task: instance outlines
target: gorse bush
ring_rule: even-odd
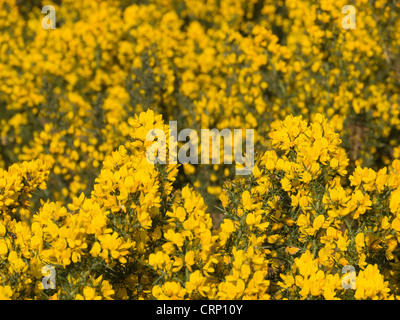
[[[399,299],[400,183],[400,97],[400,34],[400,2],[363,0],[356,3],[356,29],[342,29],[344,0],[239,1],[131,1],[127,0],[87,1],[36,1],[0,0],[0,283],[0,299]],[[178,129],[255,129],[255,165],[251,175],[235,176],[234,164],[199,164],[149,163],[146,154],[152,143],[145,138],[151,129],[161,129],[168,139],[166,148],[170,151],[168,121],[177,121]],[[52,5],[57,11],[56,29],[43,29],[41,6]],[[44,266],[54,267],[56,286],[46,289],[42,282]],[[347,286],[350,280],[343,267],[355,268],[355,286]]]
[[[220,196],[225,219],[216,230],[202,196],[189,186],[174,190],[172,185],[178,174],[178,165],[150,164],[146,157],[146,143],[140,139],[145,129],[159,128],[169,132],[161,117],[149,110],[130,120],[131,136],[136,138],[127,150],[123,145],[106,158],[89,198],[82,194],[66,206],[59,202],[43,202],[28,224],[16,219],[17,210],[25,208],[35,188],[46,188],[45,182],[49,175],[47,164],[38,160],[11,166],[8,171],[1,171],[2,199],[0,245],[2,280],[2,298],[25,299],[57,298],[62,299],[219,299],[319,298],[370,299],[397,298],[399,265],[397,245],[400,234],[400,160],[378,171],[359,167],[349,176],[346,170],[348,161],[339,136],[320,114],[311,125],[299,117],[288,116],[270,135],[274,147],[260,156],[252,174],[225,183],[223,192]],[[42,267],[49,264],[56,267],[56,288],[44,290],[42,282]],[[343,289],[342,267],[352,265],[357,268],[356,289]],[[342,182],[347,176],[350,184]]]

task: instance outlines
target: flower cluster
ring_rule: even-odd
[[[149,108],[165,116],[165,120],[176,120],[181,128],[201,129],[206,128],[252,128],[256,130],[255,140],[260,151],[272,147],[265,134],[288,115],[301,115],[310,122],[318,112],[324,114],[343,139],[343,146],[349,155],[350,166],[366,165],[376,170],[392,161],[400,153],[396,135],[400,128],[398,87],[400,83],[399,48],[399,5],[390,1],[360,1],[357,5],[356,29],[346,30],[342,26],[344,0],[304,1],[238,1],[224,0],[216,2],[186,0],[181,3],[155,0],[142,2],[122,0],[87,1],[83,4],[66,0],[52,3],[57,13],[56,29],[43,29],[40,1],[2,0],[0,4],[0,65],[2,70],[0,136],[0,165],[7,167],[15,162],[36,159],[48,154],[54,161],[51,183],[55,186],[48,191],[54,200],[70,201],[82,192],[88,196],[103,160],[129,138],[128,119]],[[213,166],[194,166],[187,164],[180,178],[182,186],[190,181],[202,194],[207,203],[215,205],[224,179],[234,177],[232,167],[221,164]]]
[[[349,175],[346,170],[348,161],[339,136],[325,118],[318,114],[310,125],[300,117],[287,116],[269,135],[274,148],[259,156],[253,174],[226,181],[220,197],[224,219],[216,228],[203,197],[188,184],[181,189],[174,188],[179,164],[149,164],[145,154],[149,142],[142,138],[145,131],[157,128],[168,134],[169,129],[160,116],[149,110],[130,120],[132,140],[128,149],[122,145],[105,159],[90,196],[81,195],[68,204],[41,200],[40,208],[28,219],[20,218],[17,211],[28,207],[27,202],[34,188],[46,188],[50,165],[40,160],[15,164],[2,173],[4,185],[0,226],[0,268],[2,275],[1,297],[13,299],[289,299],[398,299],[398,243],[400,236],[400,161],[396,160],[391,165],[377,172],[371,169],[358,167]],[[47,265],[55,266],[57,288],[44,288],[42,268]],[[344,287],[348,275],[342,272],[344,266],[351,266],[356,270],[355,287]]]
[[[325,118],[318,114],[310,125],[299,117],[289,116],[270,133],[274,149],[263,154],[250,177],[226,183],[226,189],[220,197],[230,219],[222,223],[221,232],[231,220],[237,221],[236,247],[242,245],[248,253],[250,248],[265,248],[267,257],[276,275],[278,288],[272,296],[276,298],[299,299],[314,298],[337,299],[385,299],[398,290],[398,261],[397,246],[399,239],[397,210],[399,161],[395,160],[392,165],[376,172],[372,169],[357,167],[351,175],[347,173],[346,168],[349,160],[340,145],[341,140]],[[357,273],[355,289],[344,288],[342,271],[346,265],[354,267]],[[223,234],[223,239],[233,236]]]

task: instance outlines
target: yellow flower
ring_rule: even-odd
[[[161,300],[179,300],[183,299],[186,293],[186,291],[179,283],[170,281],[169,282],[165,282],[164,285],[160,286],[157,285],[153,287],[152,292],[152,294],[156,299]]]
[[[194,261],[195,256],[195,252],[194,251],[190,251],[185,254],[185,261],[187,268],[188,266],[189,271],[192,271],[192,268],[191,268],[195,263],[195,259]]]
[[[0,239],[0,254],[1,256],[5,256],[8,252],[8,247],[6,241],[4,239]]]
[[[12,290],[11,286],[7,285],[5,286],[0,286],[0,300],[11,300],[12,294]]]
[[[364,233],[358,233],[355,238],[357,252],[360,252],[365,245],[364,238]]]
[[[310,173],[306,171],[304,173],[303,171],[302,178],[299,180],[302,181],[307,184],[308,183],[312,180],[312,177]]]
[[[219,198],[224,208],[227,207],[229,199],[228,198],[226,194],[225,193],[221,193],[219,196]]]
[[[390,225],[388,217],[387,218],[386,216],[382,218],[381,224],[381,228],[385,230],[389,229],[391,225]]]
[[[100,300],[103,298],[100,296],[96,295],[96,291],[95,289],[91,287],[85,286],[83,290],[83,296],[79,295],[77,295],[76,299],[79,300]]]
[[[101,251],[101,247],[99,242],[95,242],[90,252],[90,253],[93,257],[97,257],[100,253]]]
[[[290,191],[292,187],[292,186],[289,179],[285,177],[285,179],[284,177],[281,181],[281,183],[283,190],[288,191]]]
[[[400,219],[396,217],[397,218],[394,218],[391,224],[391,228],[396,231],[400,232]]]
[[[314,220],[313,223],[313,227],[316,231],[320,229],[324,223],[325,219],[326,218],[322,215],[318,215]]]
[[[354,295],[355,299],[372,299],[387,298],[389,293],[388,282],[384,280],[383,276],[380,273],[377,265],[369,265],[364,270],[360,271],[356,278],[356,291]]]
[[[248,190],[245,190],[242,195],[242,203],[244,210],[246,210],[247,211],[252,209],[252,203],[251,196]]]
[[[291,255],[293,255],[297,253],[297,252],[301,249],[293,246],[288,246],[285,248],[285,252]]]
[[[164,232],[164,237],[165,239],[170,241],[176,245],[177,245],[179,249],[181,249],[183,245],[184,241],[184,237],[179,233],[175,233],[172,229],[169,229],[165,234]]]
[[[4,237],[6,233],[6,229],[4,225],[0,222],[0,237]]]

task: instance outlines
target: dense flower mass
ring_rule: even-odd
[[[34,1],[0,0],[0,299],[259,299],[400,299],[400,115],[400,3],[396,1],[292,0],[193,0],[175,1],[87,0]],[[177,121],[178,129],[255,129],[255,165],[250,175],[235,176],[235,164],[177,164],[167,157],[163,163],[151,164],[147,153],[153,142],[146,137],[153,128],[165,132],[167,156],[176,151],[171,144],[169,121]],[[42,28],[42,6],[51,4],[56,10],[56,28]],[[356,9],[356,29],[344,29],[342,8],[351,3]],[[44,281],[50,266],[55,274],[55,287]]]

